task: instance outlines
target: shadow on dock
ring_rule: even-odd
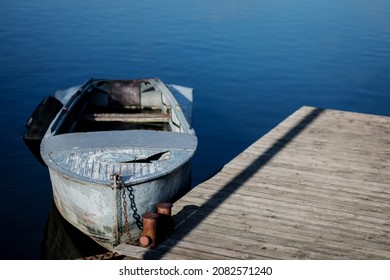
[[[176,232],[167,240],[161,244],[155,249],[144,252],[144,259],[160,259],[173,248],[188,234],[193,230],[208,216],[212,213],[233,194],[236,190],[240,188],[241,184],[247,181],[257,172],[261,169],[287,145],[291,141],[296,137],[309,125],[316,119],[317,119],[324,110],[317,108],[313,108],[313,110],[283,136],[279,139],[261,155],[248,167],[242,171],[237,175],[219,191],[207,200],[204,204],[200,206],[189,205],[183,208],[179,213],[175,215],[175,219],[181,221],[177,227]]]

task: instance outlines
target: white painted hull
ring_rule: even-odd
[[[102,246],[110,250],[115,246],[121,242],[128,242],[128,238],[124,223],[123,206],[123,189],[112,189],[110,186],[79,181],[65,176],[51,169],[49,169],[53,190],[54,201],[57,208],[63,217],[74,226],[85,234],[89,236]],[[154,212],[158,203],[163,202],[172,202],[189,190],[191,178],[191,164],[188,162],[175,171],[160,178],[125,188],[125,194],[128,217],[128,221],[132,242],[136,241],[139,237],[142,231],[142,214],[149,212]]]
[[[157,203],[172,202],[191,188],[191,159],[196,149],[197,139],[190,123],[191,117],[191,110],[185,115],[180,104],[190,108],[192,103],[192,91],[178,86],[167,87],[157,79],[134,81],[120,81],[90,80],[71,96],[52,122],[42,140],[40,150],[42,158],[48,167],[52,184],[55,205],[63,217],[78,229],[109,250],[121,242],[134,243],[138,240],[142,231],[142,215],[148,212],[155,212]],[[139,123],[155,127],[155,119],[169,126],[170,130],[141,129]],[[108,122],[110,130],[87,130],[96,123]],[[124,124],[138,127],[123,129]],[[182,95],[183,101],[179,104],[176,99]],[[118,118],[123,123],[117,128]],[[113,178],[121,179],[119,185]],[[118,103],[124,106],[118,109]],[[110,110],[101,112],[101,108]],[[155,115],[156,107],[159,113]]]

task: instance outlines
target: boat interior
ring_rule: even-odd
[[[177,115],[176,110],[172,110],[175,101],[170,100],[170,97],[163,93],[163,89],[153,80],[127,80],[123,81],[117,80],[114,81],[98,80],[92,82],[89,86],[83,89],[77,94],[76,93],[68,103],[69,107],[64,114],[63,120],[57,128],[57,134],[77,132],[105,131],[110,130],[133,130],[138,129],[147,130],[170,131],[181,131],[180,122]]]

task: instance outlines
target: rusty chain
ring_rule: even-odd
[[[131,236],[129,227],[128,222],[127,206],[126,197],[126,188],[121,179],[120,181],[121,185],[123,192],[122,190],[123,208],[123,212],[125,227],[126,233],[128,238],[128,242],[126,243],[130,243],[131,241]]]
[[[133,211],[133,216],[135,220],[136,225],[142,230],[142,223],[140,215],[137,213],[137,209],[135,203],[135,197],[133,193],[133,188],[130,186],[126,186],[122,180],[122,178],[119,173],[114,173],[116,174],[111,175],[111,179],[113,182],[113,189],[122,189],[122,200],[123,214],[125,230],[127,235],[127,239],[126,243],[133,245],[139,245],[139,241],[136,237],[133,241],[131,238],[131,233],[128,221],[128,211],[126,198],[127,198],[126,194],[126,190],[128,191],[128,195],[130,203],[131,210]],[[122,237],[123,232],[119,230],[119,232]]]
[[[115,252],[109,252],[101,254],[91,256],[78,258],[78,260],[107,260],[124,259],[125,257],[125,256]]]

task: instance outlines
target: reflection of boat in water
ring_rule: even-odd
[[[53,202],[49,215],[41,248],[41,259],[47,259],[45,260],[76,259],[83,258],[106,253],[108,250],[100,246],[94,241],[67,222],[58,211]]]
[[[81,231],[109,250],[121,242],[136,243],[142,230],[142,214],[154,211],[158,202],[172,202],[190,189],[191,181],[191,160],[197,145],[197,139],[191,125],[192,89],[171,85],[166,85],[157,79],[137,80],[90,80],[76,90],[64,106],[57,112],[50,113],[50,120],[37,125],[34,120],[46,120],[45,116],[35,117],[42,108],[37,109],[27,123],[28,131],[24,140],[42,138],[40,153],[49,170],[53,188],[54,201],[61,215]],[[49,122],[47,130],[43,128]]]

